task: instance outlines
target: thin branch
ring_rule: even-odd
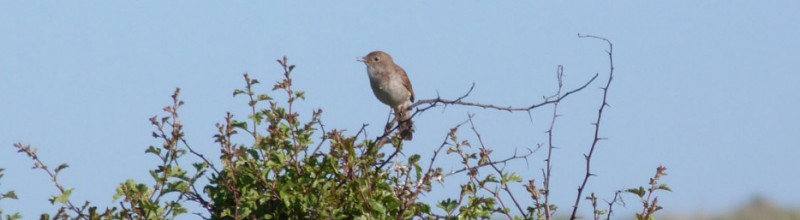
[[[608,205],[608,212],[606,218],[606,220],[610,220],[610,218],[613,212],[613,204],[620,203],[624,206],[624,202],[620,196],[623,191],[621,190],[617,190],[619,191],[616,191],[612,200],[610,201],[606,201],[606,202]]]
[[[513,106],[503,107],[491,104],[485,104],[463,101],[464,98],[468,96],[474,87],[474,84],[466,94],[454,100],[450,100],[439,97],[432,99],[420,100],[411,105],[409,108],[414,108],[421,105],[429,105],[417,110],[412,114],[412,118],[415,115],[440,104],[447,106],[448,105],[456,105],[480,107],[486,109],[493,109],[511,112],[518,111],[525,111],[527,112],[539,107],[559,102],[568,96],[585,88],[595,80],[599,76],[596,73],[591,79],[581,86],[565,93],[561,96],[557,97],[556,99],[546,100],[542,102],[525,107],[511,107]]]
[[[464,165],[464,169],[471,171],[468,174],[469,178],[469,182],[490,193],[496,198],[500,205],[501,210],[506,210],[507,208],[505,204],[502,199],[497,192],[499,190],[492,190],[486,187],[485,184],[482,184],[482,181],[478,179],[478,167],[474,167],[470,166],[469,160],[471,157],[466,155],[463,151],[462,148],[457,146],[454,152],[458,154],[462,159],[461,163]],[[485,148],[482,148],[481,158],[476,165],[481,165],[483,160],[485,156]],[[510,219],[514,219],[510,214],[506,212],[501,212],[504,214]],[[474,197],[476,194],[479,189],[474,189],[476,190],[472,191]],[[466,142],[462,142],[462,145],[471,146]],[[467,117],[472,118],[472,114]]]
[[[585,88],[595,80],[599,76],[596,73],[593,77],[581,86],[553,99],[549,99],[542,102],[525,107],[514,107],[510,106],[506,107],[502,107],[490,104],[485,104],[462,101],[471,94],[475,86],[474,82],[468,91],[463,95],[453,100],[445,99],[438,96],[434,99],[419,100],[408,107],[409,109],[413,109],[418,106],[423,105],[428,105],[421,108],[416,108],[415,112],[409,117],[412,118],[421,113],[434,107],[441,105],[447,106],[450,105],[457,105],[479,107],[486,109],[493,109],[511,112],[520,111],[524,111],[530,113],[530,111],[536,108],[551,104],[554,104],[559,102],[568,96]],[[380,136],[376,138],[374,142],[376,146],[382,146],[387,141],[390,134],[394,131],[398,129],[399,125],[387,130]],[[391,161],[391,159],[399,153],[399,149],[394,152],[386,159],[378,165],[378,169],[382,168]]]
[[[67,192],[64,188],[58,181],[57,176],[59,168],[63,167],[64,165],[60,166],[52,171],[39,159],[37,154],[36,149],[31,148],[30,145],[24,145],[18,142],[13,145],[14,147],[18,149],[18,152],[23,152],[27,154],[34,162],[34,168],[43,170],[50,176],[51,180],[62,195],[63,195]],[[66,202],[67,207],[78,215],[78,218],[89,219],[86,215],[83,214],[83,210],[80,209],[76,206],[68,199]]]
[[[521,155],[518,155],[515,151],[514,155],[502,160],[492,161],[488,163],[482,164],[472,167],[473,168],[480,168],[482,167],[503,164],[505,165],[508,161],[510,161],[518,159],[524,159],[538,151],[541,147],[542,146],[537,146],[537,148],[533,149],[534,150],[528,149],[529,152],[525,154]],[[468,170],[468,168],[462,168],[457,170],[449,172],[448,174],[444,175],[444,177],[448,177],[456,174],[464,172]]]
[[[613,57],[613,44],[608,39],[592,35],[584,35],[578,34],[578,38],[593,38],[605,41],[608,45],[609,49],[606,51],[608,55],[610,68],[608,80],[605,86],[601,88],[603,91],[603,97],[601,105],[598,110],[597,118],[593,125],[595,126],[594,137],[593,141],[588,154],[584,155],[586,163],[586,172],[582,183],[578,189],[577,197],[574,204],[572,213],[570,217],[571,220],[575,220],[577,217],[577,210],[581,200],[581,196],[587,184],[589,177],[593,175],[591,172],[591,159],[598,143],[602,138],[599,137],[600,124],[605,107],[608,106],[607,99],[608,89],[613,79],[614,68]]]
[[[327,133],[325,130],[324,125],[320,120],[319,123],[318,123],[323,135],[322,134],[322,139],[309,156],[313,156],[313,155],[317,154],[324,142],[326,142],[328,138]]]
[[[409,197],[408,204],[413,204],[420,193],[423,189],[425,184],[429,184],[432,180],[431,179],[432,177],[438,179],[442,177],[433,175],[440,175],[433,167],[437,157],[443,148],[448,145],[448,139],[453,136],[458,129],[469,121],[465,121],[458,124],[450,129],[450,131],[445,136],[443,141],[441,145],[435,150],[434,149],[434,154],[431,158],[429,165],[425,174],[424,175],[423,179],[419,180],[418,181],[415,187],[415,191],[413,191]]]
[[[181,137],[180,140],[192,154],[200,158],[207,164],[208,164],[217,175],[220,175],[220,173],[216,167],[206,158],[205,159],[204,155],[197,152],[191,147],[185,139],[186,138]]]
[[[544,179],[543,183],[544,191],[544,202],[543,206],[545,211],[545,219],[551,219],[551,213],[549,200],[552,165],[552,152],[555,147],[553,143],[553,132],[556,120],[559,116],[557,112],[558,112],[558,106],[560,102],[555,102],[553,108],[553,114],[551,122],[548,131],[546,132],[548,135],[548,149],[546,161],[546,167],[544,173]],[[553,97],[560,97],[563,86],[563,66],[559,65],[557,69],[557,74],[558,88],[556,93]]]
[[[480,134],[477,130],[472,119],[474,117],[470,114],[468,118],[472,130],[478,139],[481,148],[482,154],[481,152],[481,157],[484,157],[484,153],[483,152],[487,152],[485,158],[490,165],[498,174],[501,178],[504,176],[502,170],[497,167],[496,165],[491,163],[492,161],[488,154],[492,151],[488,150],[485,146]],[[507,183],[502,183],[502,187],[512,200],[514,204],[517,208],[519,212],[524,216],[522,217],[526,219],[529,217],[525,212],[513,194],[508,187]],[[502,201],[499,197],[497,194],[498,201]]]

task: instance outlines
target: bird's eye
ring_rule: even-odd
[[[378,61],[381,59],[378,57],[374,57],[373,60],[377,62]]]

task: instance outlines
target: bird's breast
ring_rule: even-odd
[[[394,74],[387,74],[380,72],[374,72],[370,71],[370,83],[373,91],[376,97],[383,103],[392,106],[397,106],[402,104],[405,102],[410,101],[410,93],[407,89],[402,83],[402,79]]]

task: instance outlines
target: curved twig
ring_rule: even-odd
[[[601,105],[599,108],[596,121],[592,124],[595,126],[594,137],[589,153],[584,155],[586,163],[586,170],[584,178],[578,190],[577,197],[575,201],[570,219],[575,220],[577,217],[577,210],[581,200],[581,196],[584,190],[590,176],[595,175],[591,173],[591,159],[595,149],[599,141],[605,139],[599,137],[600,124],[605,107],[608,106],[607,99],[608,89],[613,78],[614,69],[613,56],[613,45],[610,40],[602,37],[591,35],[584,35],[578,34],[578,38],[593,38],[605,41],[608,44],[609,48],[606,52],[608,54],[610,67],[608,80],[605,86],[601,88],[603,91],[603,97]]]

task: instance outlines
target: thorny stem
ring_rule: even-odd
[[[534,109],[540,107],[550,104],[553,104],[559,102],[568,96],[585,88],[595,80],[599,76],[596,74],[582,86],[567,92],[563,95],[551,100],[546,100],[542,102],[525,107],[515,107],[511,106],[505,107],[489,104],[485,104],[461,101],[470,94],[474,87],[474,83],[466,94],[454,100],[450,100],[439,97],[432,99],[420,100],[411,105],[409,108],[414,108],[424,104],[428,105],[423,108],[417,109],[412,116],[425,111],[440,104],[447,106],[448,105],[457,105],[479,107],[486,109],[492,109],[506,111],[510,112],[521,111],[529,112]]]
[[[578,38],[593,38],[605,41],[608,44],[609,48],[606,52],[608,54],[610,67],[608,80],[605,86],[601,88],[603,91],[603,97],[601,105],[598,111],[597,118],[593,125],[595,126],[594,137],[589,153],[584,155],[586,163],[586,170],[584,178],[578,190],[577,197],[573,206],[573,210],[570,219],[575,220],[577,217],[577,209],[578,209],[582,194],[588,181],[589,177],[593,175],[591,172],[591,159],[598,142],[604,139],[599,137],[600,124],[605,107],[608,106],[607,99],[608,89],[613,78],[614,69],[613,56],[613,44],[608,39],[592,35],[584,35],[578,34]]]
[[[514,107],[510,106],[506,107],[502,107],[490,104],[485,104],[463,101],[463,99],[469,96],[476,85],[473,83],[468,91],[463,95],[453,100],[445,99],[438,97],[434,99],[419,100],[411,105],[410,104],[409,109],[413,109],[418,106],[425,104],[427,104],[427,106],[421,108],[417,108],[410,117],[411,118],[441,104],[445,106],[452,105],[470,106],[477,107],[513,112],[517,112],[522,111],[530,113],[534,109],[550,104],[554,104],[559,102],[568,96],[585,88],[595,80],[599,76],[596,73],[593,77],[581,86],[575,89],[569,91],[560,96],[558,96],[554,99],[545,100],[542,102],[525,107]],[[382,146],[388,139],[388,137],[393,131],[398,129],[399,124],[391,129],[386,131],[380,136],[375,139],[374,144],[376,146]],[[391,161],[391,159],[399,153],[399,149],[398,149],[377,166],[377,170],[382,168]]]
[[[552,152],[555,147],[553,143],[553,132],[556,120],[559,116],[557,112],[558,106],[560,102],[555,102],[553,108],[553,114],[549,129],[546,133],[548,134],[548,149],[546,161],[546,167],[543,184],[544,188],[544,202],[543,207],[545,211],[545,219],[551,219],[551,213],[549,201],[550,189],[550,185],[552,166]],[[556,94],[552,97],[559,97],[561,93],[563,86],[563,66],[559,65],[557,69],[558,88]]]
[[[609,220],[613,212],[613,204],[617,203],[618,202],[622,202],[620,195],[622,192],[623,191],[619,190],[617,191],[616,191],[612,200],[611,201],[607,201],[608,207],[608,211],[606,219]],[[622,204],[623,204],[624,207],[624,201]]]

